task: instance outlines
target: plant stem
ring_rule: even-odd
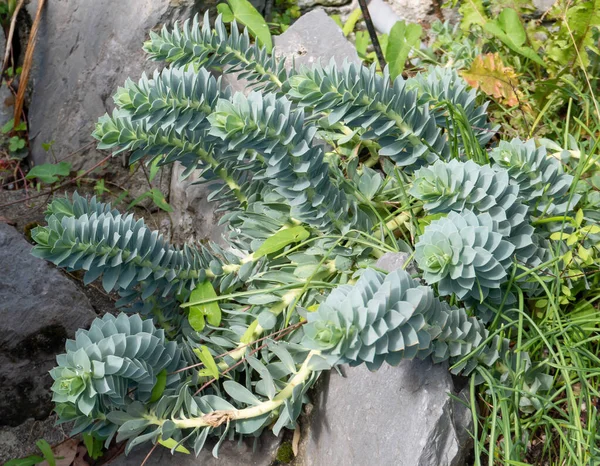
[[[317,350],[311,350],[299,370],[285,387],[271,400],[265,401],[258,405],[238,410],[218,410],[196,418],[173,420],[177,428],[186,429],[204,427],[217,427],[226,422],[238,420],[249,419],[271,412],[283,405],[287,399],[292,396],[294,388],[304,383],[309,378],[313,371],[309,367],[310,358],[321,353]],[[155,425],[162,425],[166,420],[151,419]]]

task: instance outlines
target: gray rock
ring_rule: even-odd
[[[309,66],[320,61],[324,66],[333,58],[338,65],[343,64],[344,60],[357,63],[361,63],[355,48],[344,36],[338,25],[321,9],[316,9],[302,16],[289,28],[282,35],[274,37],[274,55],[280,57],[285,57],[290,65],[293,58],[297,67],[302,65]]]
[[[401,20],[417,23],[424,21],[428,22],[436,18],[433,6],[433,0],[372,0],[369,2],[369,9],[375,26],[379,33],[387,33],[396,21]],[[301,0],[300,5],[304,11],[311,10],[315,8],[324,8],[328,14],[336,14],[340,15],[340,19],[345,22],[352,11],[359,7],[358,0],[347,1],[341,0]],[[359,23],[359,28],[363,26]]]
[[[0,85],[0,127],[7,123],[14,115],[14,98],[12,93],[3,79]],[[6,40],[4,34],[0,33],[0,50],[4,51],[6,46]]]
[[[46,372],[54,366],[54,356],[64,350],[65,339],[73,335],[78,328],[87,326],[96,315],[85,295],[57,269],[30,254],[31,246],[13,227],[0,222],[0,319],[2,326],[0,337],[0,383],[2,387],[0,394],[0,425],[17,426],[28,418],[45,419],[51,410],[50,395],[51,378]]]
[[[171,455],[170,451],[162,447],[155,450],[145,464],[147,466],[158,466],[169,464],[180,466],[269,466],[273,463],[281,438],[266,432],[260,436],[255,450],[250,439],[241,442],[227,441],[222,444],[219,450],[219,459],[214,458],[211,453],[212,445],[206,445],[197,458],[193,454],[189,455],[178,453]],[[114,466],[139,466],[152,447],[147,445],[134,450],[127,456],[121,456],[110,462]]]
[[[402,20],[409,22],[418,23],[430,19],[433,12],[433,0],[387,0],[393,10],[398,16]]]
[[[42,438],[47,441],[50,445],[55,445],[66,439],[69,433],[69,427],[64,425],[55,425],[56,419],[55,415],[40,421],[30,419],[16,427],[0,426],[0,463],[2,464],[11,459],[22,458],[32,454],[39,454],[39,450],[34,443]]]
[[[403,268],[406,262],[410,256],[410,254],[404,252],[394,253],[389,252],[384,254],[381,258],[379,258],[375,265],[379,268],[384,270],[390,272]],[[413,261],[412,260],[405,270],[410,274],[413,275],[418,272]]]
[[[180,176],[184,168],[177,162],[173,167],[170,191],[170,203],[175,210],[171,214],[173,226],[171,239],[176,243],[195,242],[203,242],[208,239],[218,243],[222,241],[221,235],[226,231],[224,227],[218,225],[220,215],[215,213],[216,205],[206,200],[211,191],[206,184],[192,184],[199,180],[197,172],[192,173],[187,179],[180,181]]]
[[[533,4],[537,9],[539,12],[544,13],[551,9],[552,7],[556,2],[555,0],[533,0]]]
[[[406,361],[395,367],[385,365],[375,373],[370,373],[364,366],[342,369],[346,377],[341,377],[333,371],[329,374],[324,374],[323,387],[318,392],[307,430],[302,433],[303,439],[300,453],[296,465],[301,466],[458,466],[464,463],[464,453],[469,447],[469,431],[471,424],[470,411],[449,396],[455,389],[446,364],[434,365],[430,360],[420,361]]]
[[[163,65],[147,61],[141,47],[150,30],[175,17],[190,15],[186,7],[193,5],[193,0],[138,0],[134,3],[109,0],[99,0],[92,2],[82,2],[78,0],[65,0],[58,2],[47,2],[43,14],[34,55],[34,65],[31,76],[33,91],[29,112],[29,132],[33,162],[37,164],[45,163],[47,155],[41,144],[54,140],[53,151],[59,159],[84,147],[90,147],[71,159],[74,169],[93,166],[102,156],[96,149],[91,133],[98,118],[113,108],[112,96],[128,77],[136,80],[143,70],[150,72]],[[33,18],[39,0],[32,0],[27,6],[27,10]]]

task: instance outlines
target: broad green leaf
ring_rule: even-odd
[[[188,320],[190,325],[194,330],[198,332],[202,332],[205,326],[205,316],[198,308],[190,307],[189,311]]]
[[[148,191],[147,191],[136,198],[129,204],[128,209],[130,209],[135,206],[142,202],[144,199],[149,198],[153,201],[156,206],[163,210],[167,212],[173,212],[173,208],[167,203],[165,198],[162,192],[158,188],[154,188]]]
[[[30,170],[26,176],[26,179],[38,179],[41,183],[51,184],[59,181],[59,177],[64,177],[68,176],[71,170],[71,164],[67,162],[61,162],[57,164],[44,164],[35,166]]]
[[[199,349],[195,347],[194,352],[196,355],[204,365],[204,369],[199,371],[200,375],[207,376],[211,377],[215,379],[219,379],[220,373],[217,365],[212,355],[206,346],[203,346]]]
[[[292,227],[280,230],[265,240],[261,246],[253,253],[253,257],[257,259],[263,256],[279,251],[289,244],[300,242],[305,240],[310,236],[309,232],[301,226]]]
[[[497,38],[512,50],[521,55],[532,60],[541,66],[545,66],[544,62],[534,50],[529,47],[524,46],[520,46],[514,43],[510,36],[505,32],[497,21],[488,21],[484,26],[484,30]]]
[[[270,31],[268,26],[261,14],[260,14],[248,0],[227,0],[235,19],[239,22],[247,27],[249,31],[256,39],[259,44],[266,47],[268,53],[271,53],[273,45]]]
[[[56,466],[56,462],[52,448],[48,442],[43,439],[41,439],[36,442],[36,445],[42,453],[44,457],[44,459],[48,462],[49,466]]]
[[[176,446],[179,442],[172,438],[171,438],[164,440],[159,438],[157,442],[170,450],[171,450],[175,447],[175,451],[186,454],[190,454],[190,451],[182,445]]]
[[[168,204],[163,194],[159,189],[154,188],[149,192],[151,192],[151,196],[153,201],[157,207],[158,207],[162,210],[168,212],[173,212],[173,208]]]
[[[193,329],[199,332],[204,328],[204,317],[212,326],[219,326],[221,321],[221,310],[217,301],[205,303],[190,306],[188,319]],[[206,280],[195,287],[190,296],[189,301],[191,303],[217,298],[217,295],[210,281]]]
[[[231,23],[234,19],[234,15],[230,8],[228,4],[224,3],[221,3],[217,5],[217,9],[218,13],[222,15],[222,21],[226,23]]]
[[[162,159],[160,158],[162,157],[156,157],[150,164],[149,166],[150,170],[149,177],[148,176],[150,183],[154,180],[160,169],[161,168],[159,164]]]
[[[504,8],[498,18],[498,24],[516,46],[522,46],[525,42],[527,36],[519,15],[513,8]]]
[[[27,126],[25,122],[21,121],[17,126],[14,126],[14,118],[12,118],[6,122],[2,127],[0,131],[4,134],[6,134],[14,130],[15,131],[23,131],[27,130]]]
[[[103,449],[102,451],[103,441],[97,438],[93,434],[85,433],[84,432],[83,437],[84,444],[87,450],[88,455],[95,460],[103,456]]]
[[[404,21],[398,21],[392,28],[389,34],[385,58],[388,63],[391,77],[394,79],[402,73],[410,52],[413,48],[420,46],[420,39],[422,32],[422,27],[417,24],[408,24]]]
[[[459,12],[462,17],[461,25],[461,29],[468,33],[473,25],[483,26],[487,20],[482,0],[466,0],[461,2],[461,6],[459,8]]]
[[[157,374],[157,380],[152,390],[151,395],[149,402],[156,402],[161,398],[164,391],[166,387],[167,377],[167,372],[165,368]]]
[[[367,50],[370,43],[370,39],[367,31],[357,31],[355,35],[355,47],[359,56],[362,57],[366,56]]]

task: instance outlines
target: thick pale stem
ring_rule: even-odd
[[[178,420],[173,421],[178,428],[185,429],[211,426],[216,427],[228,421],[236,420],[249,419],[271,412],[283,405],[287,399],[292,396],[294,388],[304,383],[309,378],[313,371],[309,367],[310,359],[321,352],[313,349],[307,356],[299,370],[285,387],[272,400],[266,401],[258,405],[239,410],[220,410],[209,413],[197,418]],[[154,422],[160,425],[165,421]]]

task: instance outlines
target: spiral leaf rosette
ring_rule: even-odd
[[[500,167],[493,167],[486,165],[479,165],[472,161],[461,162],[455,159],[449,162],[439,161],[417,171],[410,193],[416,198],[424,202],[424,210],[434,214],[454,212],[462,212],[465,208],[477,214],[488,213],[495,223],[494,231],[498,232],[515,247],[514,255],[520,263],[535,267],[548,259],[547,247],[529,222],[528,208],[522,201],[519,186],[511,182],[508,171]]]
[[[404,270],[398,270],[387,275],[367,269],[355,285],[338,286],[319,307],[316,312],[308,314],[302,342],[303,346],[318,350],[330,365],[348,363],[354,366],[365,363],[370,370],[376,370],[385,362],[395,366],[405,359],[432,357],[436,363],[448,360],[456,361],[477,349],[489,334],[480,320],[467,316],[465,310],[452,307],[435,297],[433,289],[414,280]],[[454,372],[467,375],[480,363],[490,366],[497,360],[502,341],[496,338],[488,345],[482,345],[473,357],[455,367]]]
[[[66,353],[57,356],[58,366],[49,373],[55,381],[52,387],[54,401],[58,404],[68,404],[73,413],[91,418],[98,412],[125,407],[130,397],[145,402],[149,401],[159,373],[164,370],[169,374],[179,367],[180,351],[176,343],[165,341],[164,330],[157,330],[154,326],[152,320],[143,320],[137,315],[128,316],[123,313],[116,317],[108,313],[101,319],[95,319],[89,330],[79,330],[76,334],[75,340],[68,340],[66,344]],[[166,376],[166,386],[178,383],[180,377],[176,374]]]
[[[430,284],[437,284],[440,296],[455,294],[460,300],[471,299],[481,303],[489,295],[491,290],[497,290],[507,280],[508,270],[512,263],[512,255],[515,249],[514,245],[504,239],[497,231],[497,224],[487,212],[477,215],[465,208],[461,213],[450,212],[447,217],[434,221],[426,227],[424,233],[420,236],[415,248],[415,257],[419,266],[423,271],[423,278]]]
[[[507,170],[513,184],[519,187],[521,196],[527,204],[532,215],[562,215],[573,209],[579,199],[579,195],[574,195],[570,200],[569,193],[574,176],[564,173],[560,160],[548,155],[545,146],[536,147],[535,141],[529,140],[524,142],[516,138],[511,141],[501,141],[498,146],[489,153],[497,166]]]

